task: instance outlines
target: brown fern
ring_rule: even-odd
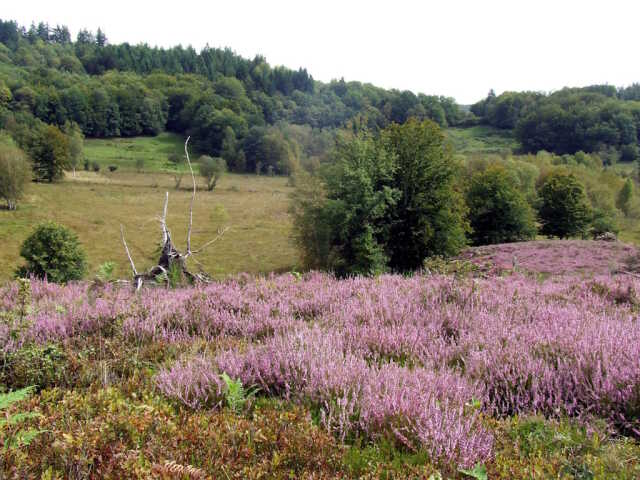
[[[155,463],[152,468],[155,474],[167,475],[173,478],[181,478],[186,477],[190,479],[204,479],[208,478],[206,474],[202,469],[189,465],[183,465],[179,464],[174,461],[165,461],[163,465]]]

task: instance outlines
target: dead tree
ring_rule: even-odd
[[[197,281],[208,282],[209,278],[205,272],[193,273],[188,269],[187,261],[191,256],[196,263],[198,263],[194,256],[220,239],[229,228],[219,229],[216,237],[208,241],[199,248],[192,251],[191,244],[191,237],[193,226],[193,207],[197,188],[194,174],[188,151],[188,144],[190,137],[186,138],[184,149],[187,162],[191,175],[193,188],[190,204],[186,243],[186,252],[181,252],[174,246],[166,220],[168,207],[169,191],[166,192],[162,214],[159,218],[162,235],[160,255],[156,265],[141,273],[137,271],[126,241],[123,227],[121,224],[121,239],[133,273],[133,284],[136,290],[140,289],[144,283],[153,283],[157,284],[159,279],[164,280],[168,286],[170,273],[177,272],[181,278],[185,279],[192,283]]]

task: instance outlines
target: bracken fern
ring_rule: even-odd
[[[43,431],[33,429],[19,430],[15,431],[11,428],[29,419],[40,417],[38,413],[30,412],[20,412],[11,414],[7,411],[11,405],[21,402],[30,396],[36,388],[32,386],[18,390],[0,394],[0,415],[5,417],[0,419],[0,437],[4,438],[4,443],[3,447],[5,452],[10,448],[17,448],[23,446],[28,446],[34,438]]]

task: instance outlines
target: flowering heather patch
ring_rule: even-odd
[[[391,275],[341,280],[314,272],[299,279],[289,274],[259,279],[241,278],[190,289],[132,291],[110,287],[92,288],[82,283],[59,287],[34,280],[28,311],[17,313],[20,292],[14,284],[3,287],[1,294],[0,350],[7,354],[26,344],[98,335],[116,336],[135,347],[146,344],[195,345],[186,356],[156,373],[155,384],[159,391],[193,409],[215,406],[223,401],[226,386],[219,376],[223,371],[246,386],[259,386],[262,395],[275,396],[313,407],[317,420],[339,439],[390,440],[401,449],[427,452],[434,461],[467,468],[492,458],[494,437],[486,422],[488,416],[498,418],[535,413],[550,417],[601,417],[625,434],[640,435],[640,325],[638,321],[640,282],[636,277],[603,273],[604,266],[628,254],[605,243],[593,243],[593,251],[602,246],[610,255],[594,262],[593,275],[558,275],[543,279],[521,274],[477,279],[437,275],[405,277]],[[559,246],[575,242],[543,243],[538,250],[558,251]],[[215,342],[218,347],[199,351],[197,345]],[[522,247],[523,253],[536,250],[529,242]]]
[[[519,269],[523,271],[560,275],[569,274],[604,275],[620,268],[630,255],[637,253],[636,247],[618,242],[571,240],[546,240],[485,246],[466,249],[459,257],[463,259],[469,260],[490,270],[497,271]]]
[[[261,339],[242,351],[227,350],[210,359],[212,365],[249,385],[259,385],[266,393],[315,404],[320,408],[322,423],[341,438],[359,434],[374,438],[389,435],[410,449],[423,448],[434,457],[468,466],[490,456],[491,437],[469,404],[479,401],[485,413],[500,417],[513,414],[538,412],[550,416],[602,416],[625,431],[637,431],[640,402],[640,328],[637,323],[637,305],[630,294],[640,288],[638,280],[626,277],[600,276],[590,280],[573,277],[558,277],[542,282],[522,275],[478,280],[456,279],[441,276],[404,278],[396,276],[338,281],[327,276],[311,275],[300,284],[308,283],[314,294],[341,299],[338,303],[326,304],[302,327],[294,315],[290,320],[295,327]],[[219,388],[217,381],[210,386],[214,393]],[[192,368],[202,369],[199,358]]]

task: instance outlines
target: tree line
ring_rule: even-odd
[[[573,154],[579,151],[590,152],[604,152],[610,160],[634,161],[639,158],[638,143],[640,139],[640,84],[634,84],[628,87],[618,89],[609,85],[598,85],[582,88],[566,88],[548,95],[537,92],[505,92],[497,97],[493,91],[484,99],[470,107],[471,112],[476,116],[476,120],[502,129],[513,129],[524,151],[533,152],[544,150],[560,154]]]
[[[388,272],[410,272],[421,268],[426,258],[455,256],[466,245],[483,245],[535,239],[538,234],[557,238],[610,236],[617,233],[619,219],[640,217],[640,203],[634,192],[635,185],[631,177],[625,178],[604,167],[598,155],[579,152],[574,155],[557,156],[546,152],[516,157],[474,157],[462,162],[454,155],[441,128],[432,121],[411,119],[403,124],[392,124],[378,133],[364,129],[339,135],[331,160],[312,173],[296,172],[296,190],[290,207],[294,222],[294,234],[305,268],[331,270],[341,276]]]
[[[195,146],[201,153],[215,157],[223,156],[232,170],[250,172],[271,167],[277,173],[287,173],[297,157],[312,158],[336,129],[352,124],[365,124],[370,128],[383,128],[393,122],[402,123],[411,117],[432,119],[442,126],[456,125],[464,121],[465,115],[452,98],[381,89],[370,84],[340,80],[324,83],[315,80],[304,70],[270,66],[262,55],[246,60],[229,49],[204,47],[199,53],[191,47],[153,48],[146,45],[110,44],[105,33],[81,30],[73,42],[67,27],[42,23],[25,28],[12,21],[0,21],[0,128],[7,130],[29,154],[36,154],[34,146],[44,130],[43,124],[53,125],[64,133],[72,123],[87,137],[106,137],[152,135],[164,130],[193,136]]]

